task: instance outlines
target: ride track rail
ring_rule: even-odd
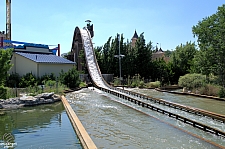
[[[141,106],[171,117],[180,121],[207,132],[214,134],[223,138],[225,138],[225,132],[222,131],[217,129],[195,121],[173,113],[154,106],[149,103],[147,103],[135,98],[136,97],[152,101],[155,103],[161,104],[169,107],[181,110],[186,112],[191,113],[196,115],[209,117],[215,120],[225,123],[225,115],[223,115],[196,108],[190,107],[160,99],[148,96],[138,93],[130,91],[124,90],[110,86],[103,78],[100,71],[93,49],[92,41],[91,40],[89,31],[86,28],[82,29],[76,27],[74,35],[74,39],[76,39],[80,38],[82,41],[85,53],[86,62],[87,66],[93,85],[97,88],[107,93],[109,93],[124,99],[132,102]]]
[[[221,121],[219,122],[225,123],[225,115],[219,114],[212,112],[197,108],[192,107],[179,104],[172,102],[167,101],[162,99],[156,98],[142,94],[135,92],[124,90],[116,88],[113,89],[117,90],[120,91],[120,92],[135,96],[140,98],[152,101],[155,103],[156,103],[171,107],[172,108],[177,109],[190,113],[201,116],[205,116],[213,119],[214,120]]]

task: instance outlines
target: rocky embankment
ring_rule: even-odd
[[[0,109],[14,109],[25,106],[33,106],[41,104],[55,103],[54,102],[62,100],[60,96],[53,93],[43,93],[36,96],[30,96],[22,95],[22,97],[19,97],[7,99],[6,100],[0,99]]]

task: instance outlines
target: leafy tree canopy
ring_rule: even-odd
[[[216,13],[210,16],[203,19],[203,20],[199,21],[197,25],[193,26],[192,30],[194,35],[194,36],[198,38],[197,40],[200,48],[200,52],[196,59],[196,64],[202,67],[201,70],[204,74],[208,75],[211,73],[220,76],[221,82],[224,82],[225,78],[225,69],[224,71],[225,65],[225,14],[225,5],[223,5],[219,7]]]
[[[5,82],[8,75],[7,73],[10,69],[12,67],[12,63],[11,65],[10,62],[12,54],[13,49],[5,49],[7,50],[3,49],[0,49],[0,69],[1,67],[0,76],[0,87],[2,84],[3,86]]]

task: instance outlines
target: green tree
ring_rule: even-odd
[[[166,50],[165,52],[164,50],[165,56],[166,57],[170,57],[172,55],[172,51],[168,50]]]
[[[0,76],[0,86],[4,85],[6,80],[8,76],[8,73],[7,73],[10,69],[12,66],[12,64],[10,64],[12,53],[13,49],[9,49],[3,50],[5,49],[0,49],[0,69],[1,67]]]
[[[136,48],[133,48],[128,40],[127,41],[124,45],[125,57],[124,57],[122,62],[123,66],[122,68],[123,68],[124,75],[128,76],[126,77],[130,76],[133,76],[138,73],[137,68],[137,64],[136,60],[138,52]]]
[[[177,82],[180,76],[182,76],[190,72],[191,72],[194,57],[197,52],[197,50],[195,44],[196,43],[187,42],[186,44],[182,44],[176,47],[175,51],[172,54],[171,59],[172,67],[174,74],[174,81]]]
[[[203,56],[201,60],[197,61],[196,64],[198,64],[203,67],[202,68],[202,72],[208,76],[211,72],[212,73],[219,76],[221,84],[222,85],[224,86],[225,76],[225,35],[225,5],[221,5],[223,6],[218,7],[218,11],[214,14],[208,17],[206,17],[201,21],[199,21],[197,25],[193,26],[192,30],[195,37],[196,35],[198,43],[198,44],[200,48],[200,54],[197,56]]]
[[[149,43],[148,46],[146,46],[144,37],[144,33],[141,33],[135,45],[135,48],[137,52],[137,56],[136,60],[137,70],[140,75],[145,78],[149,78],[151,63],[151,59],[152,55],[151,50],[152,46],[152,42]]]

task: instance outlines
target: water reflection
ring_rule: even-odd
[[[17,144],[17,148],[82,148],[73,129],[65,111],[62,102],[56,102],[58,103],[42,105],[33,107],[26,107],[21,109],[17,109],[5,112],[6,115],[0,116],[0,142],[6,142],[3,139],[3,135],[7,133],[13,134],[14,140]]]

